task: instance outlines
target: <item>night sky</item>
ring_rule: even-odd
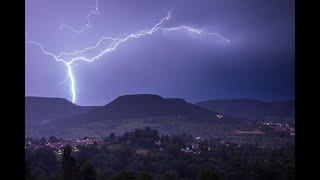
[[[252,98],[269,101],[294,99],[294,64],[295,60],[294,49],[294,0],[288,0],[117,0],[99,0],[100,16],[91,15],[91,26],[82,33],[75,33],[67,29],[59,29],[60,24],[67,24],[79,29],[85,27],[86,17],[95,4],[95,0],[26,0],[26,31],[30,39],[42,43],[45,49],[58,54],[61,50],[69,52],[90,46],[96,43],[102,35],[118,37],[150,28],[160,21],[171,10],[172,19],[164,27],[174,27],[185,25],[211,32],[217,32],[230,40],[230,45],[220,42],[217,38],[204,36],[186,32],[165,32],[160,31],[152,35],[129,41],[118,47],[114,52],[105,55],[97,61],[90,63],[80,62],[73,67],[77,90],[77,105],[104,105],[120,95],[143,93],[157,94],[164,97],[176,97],[183,98],[190,102],[195,102],[211,99],[236,98]],[[70,100],[69,82],[65,80],[67,76],[67,68],[61,63],[57,62],[51,57],[42,53],[39,47],[30,44],[26,44],[25,62],[26,66],[26,96],[62,97]]]

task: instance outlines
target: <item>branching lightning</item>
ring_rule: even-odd
[[[75,33],[81,33],[90,28],[91,26],[92,28],[91,22],[90,24],[90,19],[92,15],[99,15],[100,13],[98,6],[98,0],[96,0],[95,3],[94,10],[92,10],[87,14],[86,18],[87,22],[85,23],[83,28],[79,29],[77,29],[72,26],[64,24],[61,24],[59,28],[60,30],[67,29],[68,29]]]
[[[225,37],[222,36],[218,33],[214,33],[206,32],[202,30],[197,29],[189,27],[190,26],[180,26],[178,27],[166,28],[162,28],[163,31],[180,31],[185,30],[190,31],[190,32],[199,34],[208,35],[216,36],[220,39],[226,42],[230,43],[230,40],[225,38]]]
[[[116,50],[119,45],[123,44],[123,43],[133,39],[137,39],[147,35],[151,35],[158,31],[188,31],[194,33],[212,36],[214,36],[223,41],[227,43],[231,42],[218,33],[212,33],[197,29],[188,26],[184,26],[165,28],[163,27],[165,23],[169,21],[171,17],[171,11],[169,11],[166,17],[162,18],[158,23],[151,28],[134,33],[128,35],[121,38],[114,38],[110,37],[102,36],[97,43],[92,46],[87,47],[82,49],[71,52],[61,52],[57,54],[48,51],[43,47],[42,43],[36,42],[29,39],[27,42],[35,45],[40,47],[40,49],[43,53],[52,57],[58,62],[63,63],[66,67],[68,76],[67,77],[70,82],[70,88],[71,100],[74,104],[77,100],[76,87],[76,83],[75,78],[72,67],[75,63],[79,61],[86,62],[92,62],[98,59],[104,55]],[[99,51],[99,49],[104,41],[110,41],[110,44],[106,47]],[[98,52],[91,56],[86,55],[85,53],[92,50],[98,50]]]

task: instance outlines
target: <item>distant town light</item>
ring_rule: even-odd
[[[218,115],[216,115],[219,119],[223,118],[223,115],[216,114]]]

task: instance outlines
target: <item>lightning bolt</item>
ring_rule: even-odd
[[[90,24],[90,19],[92,15],[97,15],[97,17],[100,13],[98,6],[98,0],[96,0],[95,3],[94,10],[89,11],[89,12],[86,17],[87,22],[85,23],[83,28],[79,29],[77,29],[72,26],[64,24],[61,24],[59,27],[60,30],[67,29],[68,29],[75,33],[81,33],[90,28],[91,26],[92,28],[91,22]]]
[[[231,40],[227,39],[218,33],[214,33],[206,32],[203,30],[192,28],[188,26],[181,26],[177,27],[167,28],[162,28],[163,31],[181,31],[185,30],[190,32],[199,34],[208,35],[216,36],[220,39],[228,43],[230,43],[230,41]]]
[[[77,99],[75,78],[73,72],[72,66],[78,61],[88,62],[92,62],[97,60],[104,55],[112,52],[116,50],[118,46],[130,40],[140,38],[144,36],[151,35],[158,31],[188,31],[194,33],[206,35],[214,36],[220,39],[225,42],[230,43],[230,41],[218,33],[212,33],[186,26],[173,27],[169,28],[164,28],[163,25],[170,20],[171,16],[171,9],[167,15],[167,16],[163,18],[156,24],[150,29],[142,30],[138,32],[130,34],[121,38],[114,38],[110,37],[102,36],[97,43],[92,46],[87,47],[82,49],[71,52],[63,52],[63,51],[58,54],[53,53],[48,51],[43,47],[42,43],[36,42],[29,39],[27,43],[33,44],[39,47],[41,51],[45,54],[54,58],[57,62],[61,62],[66,66],[67,72],[67,77],[70,81],[70,88],[71,100],[74,104]],[[101,45],[104,41],[110,41],[109,46],[103,49],[91,57],[84,55],[91,50],[98,50]]]

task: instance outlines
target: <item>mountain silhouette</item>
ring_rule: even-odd
[[[61,98],[26,97],[25,101],[26,121],[26,136],[40,137],[54,135],[60,137],[66,137],[70,138],[97,135],[103,136],[107,133],[112,132],[121,133],[145,126],[155,127],[162,132],[172,134],[186,132],[200,136],[216,136],[229,129],[230,130],[235,126],[247,126],[241,119],[233,118],[222,112],[214,109],[209,109],[187,102],[183,99],[175,98],[164,98],[158,95],[146,94],[122,95],[111,102],[102,106],[79,106]],[[280,102],[279,106],[282,106]]]
[[[61,98],[57,98],[37,97],[25,97],[25,123],[26,127],[44,124],[50,123],[50,122],[54,121],[77,114],[85,112],[95,108],[94,106],[90,107],[89,105],[88,107],[82,106],[78,106],[65,99]]]
[[[121,96],[117,98],[111,102],[105,105],[86,112],[65,119],[64,122],[75,123],[87,123],[103,121],[107,120],[128,119],[134,118],[157,117],[164,117],[169,116],[189,118],[209,118],[213,119],[217,118],[217,113],[187,102],[185,100],[177,98],[162,98],[161,96],[149,94],[137,94],[135,95],[127,95]]]
[[[294,115],[295,109],[293,100],[289,101],[265,102],[257,100],[251,99],[224,99],[220,100],[209,100],[196,103],[196,105],[200,106],[209,110],[214,110],[217,112],[227,115],[235,117],[243,118],[251,120],[294,120]]]

